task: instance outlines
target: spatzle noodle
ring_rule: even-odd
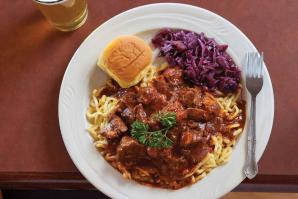
[[[87,129],[95,141],[94,145],[99,149],[104,149],[107,144],[106,138],[102,136],[100,130],[104,128],[108,121],[109,115],[117,105],[118,101],[116,98],[110,97],[104,95],[99,98],[98,99],[98,94],[99,90],[95,89],[94,89],[92,93],[91,99],[89,105],[89,107],[86,114],[88,120],[90,124],[89,128]]]
[[[233,147],[235,144],[237,138],[241,133],[243,129],[241,128],[239,123],[235,123],[227,127],[232,129],[232,133],[235,138],[236,139],[230,140],[226,138],[221,135],[213,136],[211,138],[214,149],[212,153],[208,153],[204,160],[202,162],[200,167],[196,171],[193,176],[192,182],[194,183],[203,178],[213,169],[218,166],[219,166],[228,162],[232,153]],[[239,100],[241,93],[240,88],[236,94],[229,94],[226,96],[217,98],[217,101],[222,109],[222,110],[228,119],[232,120],[238,116],[241,111],[237,105],[237,101]]]

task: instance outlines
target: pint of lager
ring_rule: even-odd
[[[88,13],[86,0],[33,0],[33,1],[46,18],[58,29],[62,31],[71,31],[76,29],[83,25],[87,18]]]

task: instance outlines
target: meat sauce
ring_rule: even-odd
[[[108,127],[102,130],[102,134],[107,138],[108,142],[106,153],[116,157],[115,161],[121,164],[131,174],[131,178],[143,184],[166,188],[177,189],[192,183],[189,174],[193,173],[198,163],[204,159],[208,152],[212,152],[213,149],[210,143],[211,136],[219,133],[230,139],[234,139],[231,130],[226,127],[234,122],[240,123],[243,127],[245,119],[244,103],[240,103],[239,106],[243,111],[235,120],[231,121],[226,120],[220,107],[213,95],[205,89],[188,83],[183,77],[183,70],[176,68],[168,68],[156,77],[148,87],[142,87],[136,86],[126,89],[122,89],[114,82],[108,85],[102,90],[101,95],[113,96],[119,100],[118,106],[116,110],[110,117]],[[172,140],[173,146],[166,148],[154,148],[148,147],[140,143],[130,135],[131,124],[136,120],[141,121],[149,125],[150,130],[157,130],[162,128],[158,122],[152,118],[158,112],[175,112],[177,121],[176,125],[169,130],[167,136]]]

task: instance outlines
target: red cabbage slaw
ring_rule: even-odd
[[[197,33],[190,31],[178,29],[162,29],[152,40],[153,45],[161,50],[159,56],[164,57],[170,66],[178,66],[184,69],[184,74],[186,79],[197,85],[206,86],[210,89],[217,89],[223,92],[235,92],[239,86],[241,76],[241,72],[227,52],[228,45],[219,45],[213,38],[209,38],[204,35],[204,33]]]

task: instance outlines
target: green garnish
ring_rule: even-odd
[[[156,117],[161,123],[164,127],[168,127],[170,128],[176,124],[176,113],[174,112],[167,112],[163,113],[158,113]]]
[[[168,112],[164,113],[161,113],[157,114],[156,118],[158,119],[164,128],[156,131],[149,131],[149,127],[148,124],[146,124],[140,121],[134,121],[131,126],[131,135],[141,143],[147,146],[155,148],[166,148],[172,146],[173,142],[167,137],[167,133],[169,129],[173,127],[176,123],[176,113],[172,112]]]

